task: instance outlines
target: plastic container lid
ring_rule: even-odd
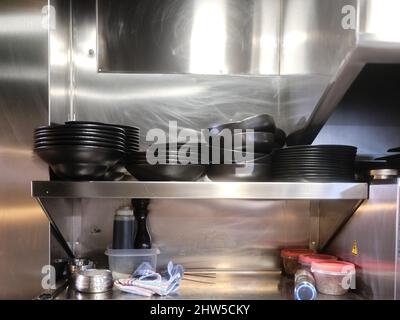
[[[303,254],[299,256],[299,261],[301,264],[310,265],[311,265],[312,262],[317,262],[336,261],[337,259],[337,257],[331,255],[323,254]]]
[[[128,207],[122,207],[116,210],[116,215],[121,216],[133,216],[133,212],[132,208],[131,208],[127,206]]]
[[[324,272],[341,273],[346,274],[355,272],[355,265],[349,262],[339,261],[333,261],[315,262],[315,261],[311,263],[311,271],[314,272]]]
[[[120,257],[124,257],[143,256],[151,256],[160,254],[160,250],[158,248],[146,249],[113,249],[109,248],[105,251],[105,255],[109,256]]]
[[[281,250],[281,257],[288,257],[297,258],[301,255],[314,253],[314,251],[310,249],[300,248],[295,248],[293,249],[285,249]]]

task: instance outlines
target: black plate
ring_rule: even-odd
[[[274,161],[272,162],[275,168],[295,168],[310,167],[321,168],[325,167],[334,168],[350,168],[354,167],[354,161],[344,161],[340,162],[328,161],[314,161],[300,160],[296,161],[280,161],[278,162]]]
[[[356,160],[354,156],[339,156],[317,155],[303,155],[286,157],[284,156],[278,156],[274,155],[273,157],[273,161],[277,163],[283,163],[288,162],[286,163],[307,162],[317,162],[321,163],[325,162],[332,163],[352,163]]]
[[[65,135],[69,134],[76,135],[102,135],[121,138],[124,139],[126,138],[126,134],[122,132],[116,132],[108,130],[96,129],[74,128],[59,127],[57,128],[52,128],[37,130],[37,128],[34,132],[35,137],[36,136],[53,135]]]
[[[136,145],[128,144],[126,147],[127,150],[134,150],[135,152],[139,151],[139,145]]]
[[[255,164],[247,165],[247,167],[248,172],[238,172],[237,169],[245,169],[246,165],[238,164],[222,164],[220,165],[209,165],[207,169],[207,175],[211,180],[216,181],[233,181],[237,182],[244,181],[254,182],[269,181],[271,180],[271,166],[268,164]]]
[[[281,150],[288,150],[286,151],[293,150],[333,150],[355,152],[357,151],[357,147],[346,145],[298,145],[294,146],[290,146],[283,149]]]
[[[273,181],[280,182],[330,182],[334,183],[339,182],[352,182],[356,179],[352,178],[348,177],[350,178],[344,177],[346,178],[340,177],[287,177],[289,178],[281,177],[275,177],[274,176]]]
[[[67,140],[63,140],[61,141],[40,142],[34,143],[35,148],[39,147],[54,146],[58,146],[56,145],[62,146],[66,145],[75,146],[96,146],[119,150],[124,153],[126,149],[124,145],[109,143],[105,143],[96,141],[88,140],[80,140],[82,141],[74,140],[71,141]]]
[[[172,146],[172,150],[174,151],[179,150],[183,147],[187,149],[196,150],[198,152],[203,149],[202,148],[206,149],[206,144],[198,143],[176,143],[178,144]],[[157,143],[155,144],[151,145],[152,149],[166,150],[170,150],[171,148],[171,144],[167,143],[166,144],[162,144]]]
[[[178,164],[185,165],[189,164],[196,165],[205,165],[207,164],[203,164],[197,159],[192,159],[191,161],[185,162],[187,161],[182,161],[175,159],[174,161],[171,159],[166,159],[157,161],[151,162],[150,161],[146,159],[142,160],[136,159],[138,160],[134,160],[130,159],[127,163],[136,164]]]
[[[68,135],[64,136],[55,136],[39,137],[35,137],[34,141],[36,142],[34,143],[42,142],[63,141],[76,141],[87,140],[103,142],[107,143],[118,144],[122,146],[125,146],[126,144],[124,140],[116,139],[105,138],[93,136],[71,135]]]
[[[295,178],[293,179],[302,178],[322,178],[341,179],[349,179],[353,177],[354,177],[354,175],[346,174],[318,174],[309,173],[305,174],[276,174],[274,173],[272,174],[274,178]]]
[[[126,163],[126,169],[135,177],[139,180],[144,181],[195,181],[202,177],[204,174],[206,167],[205,165],[158,165],[138,164]]]
[[[335,159],[342,160],[355,160],[355,154],[332,153],[326,152],[320,152],[316,151],[304,152],[282,153],[277,153],[276,150],[273,154],[274,159],[278,159],[282,160],[287,159],[287,160],[310,159],[318,159],[318,158],[322,159],[335,160]]]
[[[104,126],[115,127],[120,128],[126,131],[131,131],[138,132],[139,130],[139,128],[133,126],[129,126],[116,124],[105,123],[89,121],[68,121],[64,123],[67,125],[85,125],[89,126],[96,125]]]
[[[354,165],[343,166],[331,165],[317,165],[319,166],[313,165],[309,165],[305,164],[303,165],[289,166],[281,165],[277,165],[274,163],[272,163],[274,170],[282,170],[280,171],[289,170],[300,170],[304,169],[305,170],[309,169],[318,170],[352,170],[354,169]]]
[[[95,129],[104,131],[109,132],[120,133],[125,134],[125,130],[119,127],[110,125],[102,124],[91,124],[68,123],[70,124],[62,125],[44,126],[36,128],[35,132],[46,130],[58,130],[67,129],[65,130],[82,129],[80,130],[89,129],[93,130]]]
[[[354,175],[354,171],[335,171],[337,172],[329,171],[314,171],[310,170],[304,171],[290,171],[292,172],[277,171],[273,170],[273,175],[276,176],[302,176],[311,175],[332,176],[352,176]]]

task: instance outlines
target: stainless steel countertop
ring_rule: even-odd
[[[285,277],[281,276],[280,272],[239,272],[235,273],[229,272],[218,272],[211,275],[210,273],[210,278],[185,275],[186,280],[182,280],[180,290],[173,295],[164,297],[155,296],[150,298],[124,293],[115,288],[109,292],[97,294],[87,294],[78,292],[68,287],[55,298],[61,300],[69,299],[70,300],[140,300],[240,300],[293,300],[293,280]],[[353,293],[349,293],[344,296],[330,296],[319,294],[317,300],[358,300],[362,298]],[[205,282],[210,283],[202,283],[189,280],[189,278]]]

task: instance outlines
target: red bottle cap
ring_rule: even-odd
[[[290,257],[297,258],[301,255],[314,253],[314,251],[310,249],[302,248],[294,248],[292,249],[282,249],[281,252],[281,257]]]

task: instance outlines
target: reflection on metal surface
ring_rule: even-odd
[[[34,156],[32,150],[32,129],[48,122],[47,100],[47,30],[42,28],[42,18],[41,10],[48,2],[43,0],[31,1],[0,1],[0,165],[2,172],[0,191],[0,299],[29,299],[41,293],[42,267],[49,263],[49,229],[47,219],[36,202],[30,195],[29,181],[33,179],[48,179],[47,167]]]
[[[370,188],[370,197],[356,212],[328,247],[328,252],[332,253],[344,260],[353,262],[357,267],[357,289],[362,296],[367,299],[398,299],[395,294],[396,288],[396,284],[399,280],[396,271],[396,265],[398,261],[399,254],[396,243],[398,240],[397,235],[399,228],[399,185],[396,183],[392,184],[372,184]],[[358,250],[357,255],[352,254],[352,247],[355,241],[357,242]]]
[[[195,182],[143,182],[139,181],[123,182],[82,182],[42,181],[32,181],[32,196],[40,198],[56,197],[71,198],[163,198],[186,199],[266,199],[275,200],[298,199],[354,199],[359,200],[368,198],[368,185],[365,183],[312,183],[290,182],[205,182],[201,181]]]
[[[356,45],[356,30],[351,29],[347,30],[342,28],[342,8],[346,5],[351,5],[357,8],[357,0],[283,0],[282,5],[282,28],[281,32],[282,36],[281,42],[280,71],[281,75],[295,74],[312,75],[310,74],[327,75],[332,79],[346,56]]]
[[[366,12],[363,32],[373,34],[374,38],[380,41],[396,42],[400,42],[400,35],[398,31],[400,28],[400,21],[398,18],[398,14],[400,11],[400,2],[396,0],[365,0]]]
[[[68,288],[55,298],[61,300],[67,299],[76,300],[95,300],[100,299],[127,300],[178,300],[182,299],[189,300],[193,299],[200,300],[267,300],[293,300],[293,280],[281,276],[280,272],[264,272],[242,273],[234,273],[220,272],[216,274],[215,284],[203,284],[198,282],[182,281],[180,289],[173,295],[163,297],[155,296],[150,298],[122,292],[115,288],[111,291],[103,294],[84,294]],[[361,298],[353,293],[349,293],[344,296],[331,296],[318,294],[318,300],[357,300]]]
[[[227,35],[225,13],[227,9],[227,0],[216,1],[211,0],[195,1],[193,9],[194,13],[192,30],[190,38],[190,58],[189,73],[211,74],[220,73],[220,74],[227,73],[227,67],[225,64],[226,47]]]
[[[277,74],[279,66],[278,59],[278,48],[280,0],[162,0],[148,1],[144,0],[128,1],[121,0],[117,2],[108,0],[98,0],[99,68],[101,72],[166,73],[220,74],[235,74],[256,75]]]

